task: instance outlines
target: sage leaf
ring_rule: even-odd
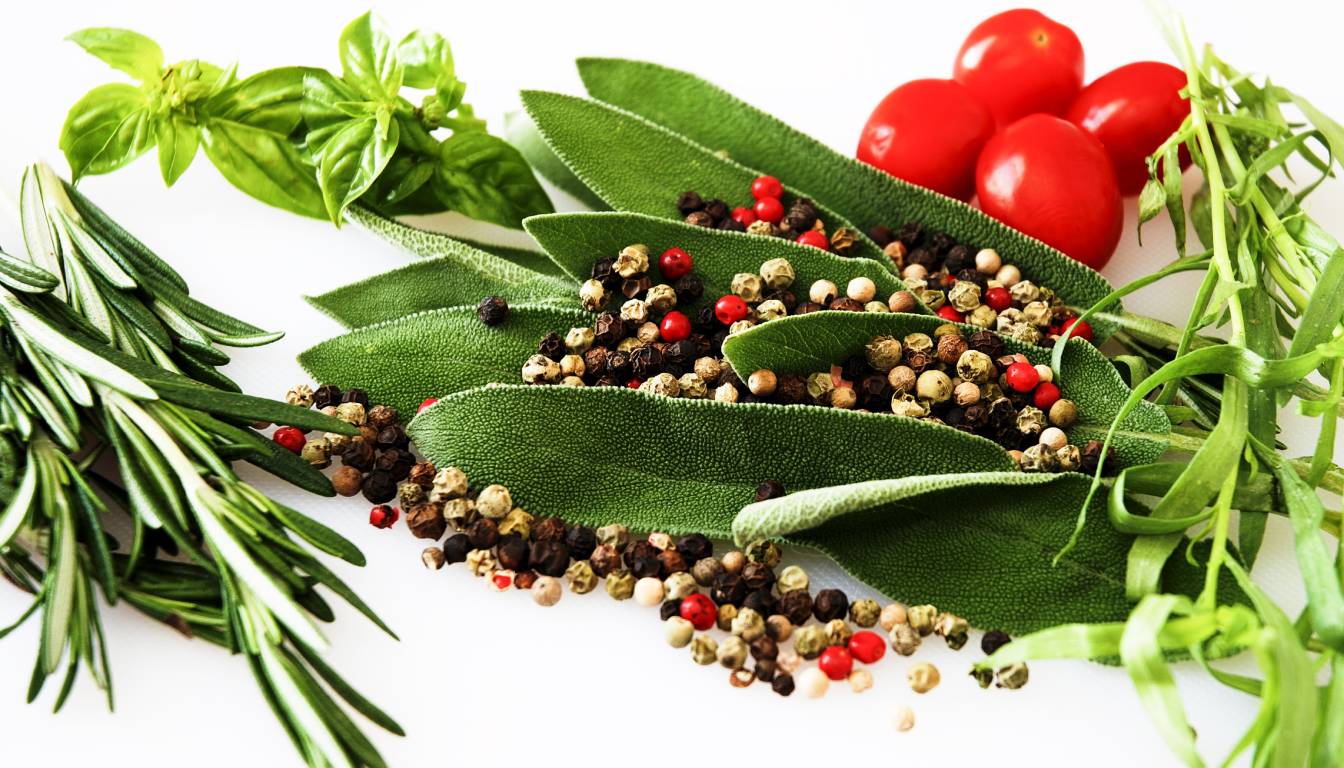
[[[431,184],[440,202],[449,209],[462,213],[472,218],[518,229],[523,219],[529,216],[554,211],[553,206],[523,158],[515,148],[500,138],[478,131],[457,131],[440,145],[439,164]]]
[[[211,98],[206,107],[209,114],[217,118],[230,120],[266,130],[275,134],[287,136],[294,132],[302,123],[302,106],[305,96],[305,78],[323,71],[306,67],[282,67],[259,72],[225,89]]]
[[[588,280],[593,262],[604,256],[613,257],[629,243],[645,243],[655,256],[673,245],[685,249],[694,259],[694,270],[707,288],[702,302],[711,302],[728,291],[734,275],[742,272],[756,274],[765,261],[775,258],[785,258],[793,265],[796,275],[794,290],[799,292],[816,280],[826,279],[842,286],[855,277],[866,276],[877,286],[877,295],[884,299],[905,286],[892,272],[872,260],[846,258],[779,238],[765,238],[743,233],[710,229],[645,214],[621,212],[595,212],[556,214],[528,218],[524,227],[550,255],[552,259],[574,282]]]
[[[247,124],[224,119],[211,119],[203,128],[204,149],[211,161],[224,177],[237,188],[263,202],[298,214],[315,218],[326,218],[326,206],[312,169],[286,137]]]
[[[334,223],[341,224],[344,209],[362,195],[383,171],[396,148],[399,138],[397,122],[388,123],[386,131],[380,131],[376,118],[367,117],[349,121],[324,144],[318,156],[317,177],[328,215]]]
[[[87,28],[71,34],[66,39],[77,44],[87,52],[114,68],[132,76],[143,83],[155,83],[159,80],[164,64],[164,55],[159,45],[150,38],[130,30],[114,28]]]
[[[735,370],[749,372],[764,368],[780,373],[808,374],[827,370],[849,357],[863,353],[864,346],[875,336],[886,335],[901,338],[914,331],[931,335],[944,321],[940,318],[909,314],[830,312],[818,312],[770,321],[729,337],[723,344],[724,354]],[[1078,404],[1078,421],[1069,431],[1070,441],[1080,444],[1104,437],[1130,392],[1113,365],[1092,345],[1078,338],[1068,343],[1057,381],[1064,395]],[[1161,406],[1142,400],[1120,421],[1113,444],[1120,460],[1124,465],[1152,463],[1166,450],[1170,424]],[[1004,338],[1006,349],[1024,355],[1034,364],[1050,364],[1050,350]],[[978,329],[962,325],[966,334]]]
[[[388,36],[371,12],[366,12],[346,26],[340,36],[339,49],[344,81],[370,100],[381,100],[396,95],[402,85],[403,71]]]
[[[538,339],[550,331],[563,333],[572,327],[591,326],[592,316],[577,309],[565,310],[541,307],[513,306],[508,321],[493,327],[480,323],[473,306],[432,310],[360,328],[318,344],[300,354],[298,361],[315,380],[345,388],[355,386],[365,389],[373,402],[389,404],[402,413],[412,413],[423,400],[486,384],[519,382],[524,361],[537,350]]]
[[[158,158],[161,173],[166,185],[171,187],[192,162],[199,148],[200,137],[198,128],[176,113],[169,113],[159,117],[156,122],[156,137]]]
[[[148,98],[142,89],[123,83],[109,83],[93,89],[71,107],[61,133],[59,144],[69,163],[74,181],[86,175],[107,173],[127,164],[148,150],[153,141]]]
[[[482,251],[498,258],[539,273],[567,279],[566,274],[548,254],[539,251],[496,244],[488,244],[411,226],[364,205],[356,205],[347,210],[347,217],[380,238],[416,257],[429,258],[469,254],[471,250]]]
[[[508,485],[521,505],[535,514],[564,516],[566,520],[592,525],[620,522],[634,529],[730,536],[733,518],[764,479],[776,479],[791,491],[900,476],[1012,469],[1009,458],[997,446],[919,421],[835,409],[767,404],[731,404],[707,400],[668,398],[623,388],[504,385],[471,389],[444,397],[407,427],[420,451],[438,466],[458,465],[469,475]],[[642,437],[613,446],[612,435],[628,434],[636,428]],[[880,446],[880,450],[856,451],[856,446]]]
[[[580,180],[550,148],[537,130],[536,125],[524,110],[506,113],[504,118],[505,132],[508,141],[515,146],[535,171],[562,191],[578,200],[592,210],[605,210],[610,207]]]
[[[875,226],[896,227],[913,220],[931,230],[945,232],[962,242],[998,250],[1005,262],[1017,265],[1028,279],[1056,290],[1069,305],[1079,309],[1089,307],[1112,290],[1101,275],[1039,241],[1009,227],[962,202],[893,177],[828,146],[692,74],[647,62],[607,58],[582,58],[576,63],[585,86],[591,97],[629,111],[704,146],[724,150],[741,164],[772,174],[865,230]],[[1098,344],[1114,330],[1102,321],[1093,326]],[[734,200],[743,193],[731,190]]]
[[[522,103],[548,145],[581,181],[613,208],[669,218],[681,218],[675,204],[680,192],[696,190],[706,199],[719,198],[729,201],[746,201],[752,181],[762,172],[723,156],[681,135],[638,116],[595,101],[548,92],[523,91]],[[852,255],[873,258],[890,263],[872,241],[861,234]],[[852,224],[817,200],[818,213],[830,231]],[[790,197],[807,196],[804,192],[788,185],[784,186]]]

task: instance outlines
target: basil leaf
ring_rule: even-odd
[[[370,100],[382,100],[396,96],[402,84],[403,72],[387,34],[369,11],[348,24],[340,36],[339,47],[344,81]]]
[[[112,67],[128,74],[146,84],[158,82],[164,65],[164,55],[159,45],[150,38],[130,30],[111,28],[87,28],[69,35],[66,39],[77,44],[87,52],[103,61]]]
[[[328,216],[336,224],[340,225],[344,209],[366,191],[382,172],[395,150],[399,136],[398,125],[394,122],[389,123],[386,134],[379,131],[376,117],[349,121],[327,141],[320,151],[317,177]]]
[[[106,173],[118,169],[146,152],[153,143],[153,132],[150,119],[149,101],[144,91],[132,85],[121,83],[110,83],[92,89],[71,108],[62,129],[59,144],[72,170],[72,180],[76,181],[85,175]]]
[[[553,207],[526,162],[515,148],[502,139],[480,132],[458,132],[442,143],[440,150],[440,161],[433,181],[435,194],[446,207],[476,219],[519,229],[524,217],[553,211]]]
[[[301,109],[305,95],[305,78],[322,70],[304,67],[285,67],[260,72],[218,93],[207,102],[207,111],[212,117],[230,120],[262,129],[283,136],[291,135],[303,121]]]
[[[166,185],[170,187],[192,163],[199,147],[200,139],[199,128],[177,113],[170,113],[159,116],[156,122],[159,167]]]
[[[454,62],[450,46],[447,40],[437,33],[426,33],[416,30],[407,35],[399,44],[397,50],[397,57],[404,68],[404,84],[413,88],[426,89],[436,88],[438,82],[454,78]]]
[[[259,128],[230,120],[212,119],[204,126],[203,133],[205,151],[213,164],[235,187],[263,202],[298,214],[315,218],[326,218],[326,208],[312,168],[304,161],[297,148],[284,137]]]
[[[437,165],[435,161],[407,155],[395,155],[379,178],[387,183],[381,184],[375,183],[366,197],[369,203],[380,206],[388,206],[395,205],[411,197],[433,178]]]
[[[329,73],[319,70],[305,72],[303,79],[303,97],[300,107],[300,113],[306,129],[305,146],[310,156],[317,156],[327,141],[351,118],[350,114],[341,105],[359,100],[359,94],[343,82]]]

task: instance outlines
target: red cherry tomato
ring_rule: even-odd
[[[829,250],[829,242],[824,234],[816,230],[809,230],[799,235],[796,239],[796,243],[812,246],[824,250]]]
[[[1190,113],[1189,102],[1179,92],[1188,82],[1183,70],[1162,62],[1142,61],[1122,66],[1096,79],[1079,93],[1066,113],[1067,119],[1095,136],[1104,146],[1114,165],[1122,195],[1137,195],[1149,177],[1145,159],[1167,139]],[[1181,168],[1189,167],[1190,157],[1182,147]]]
[[[953,77],[968,87],[989,109],[1001,128],[1026,115],[1038,112],[1062,115],[1082,86],[1084,74],[1084,53],[1079,39],[1071,29],[1034,10],[1014,9],[988,18],[971,31],[957,55]]]
[[[979,158],[976,175],[978,201],[985,212],[1003,222],[1041,240],[1094,269],[1101,269],[1110,258],[1120,237],[1123,221],[1122,199],[1109,158],[1100,143],[1077,126],[1048,114],[1031,115],[999,131],[986,145]]]
[[[784,212],[784,208],[780,200],[775,197],[764,197],[757,200],[754,206],[754,212],[757,218],[776,225],[782,219]]]
[[[659,260],[659,270],[667,280],[675,280],[689,273],[693,265],[692,257],[684,249],[677,247],[672,247],[662,253]]]
[[[781,183],[777,178],[768,175],[764,175],[754,179],[751,188],[752,197],[756,199],[771,198],[780,198],[783,193],[783,188]]]
[[[924,79],[909,82],[890,92],[875,108],[863,130],[856,155],[858,159],[906,181],[964,200],[974,193],[974,163],[978,152],[994,131],[993,117],[985,106],[964,86],[952,80]]]

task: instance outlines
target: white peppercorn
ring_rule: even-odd
[[[723,366],[719,359],[711,357],[705,356],[696,359],[693,364],[693,372],[701,378],[708,385],[712,385],[716,384],[721,374]]]
[[[926,693],[936,687],[940,681],[940,674],[937,668],[931,663],[924,662],[913,665],[907,672],[907,678],[912,690],[921,694]]]
[[[724,667],[730,669],[739,669],[744,665],[749,653],[749,648],[746,642],[740,637],[733,635],[724,639],[718,646],[716,653],[717,660]]]
[[[889,632],[888,636],[892,649],[897,653],[903,656],[910,656],[918,649],[922,641],[918,632],[907,623],[903,622],[895,624]]]
[[[865,276],[860,276],[850,280],[846,288],[846,295],[850,298],[863,303],[873,300],[876,294],[876,285],[871,279]]]
[[[913,709],[907,705],[902,705],[897,708],[893,714],[893,724],[898,732],[908,732],[915,726],[915,714]]]
[[[647,302],[639,299],[630,299],[621,305],[620,315],[622,319],[630,322],[643,323],[649,319],[650,308]]]
[[[679,388],[681,397],[698,399],[706,397],[708,393],[708,388],[705,381],[697,374],[693,372],[687,372],[678,379]]]
[[[595,340],[595,330],[591,327],[574,327],[569,330],[566,335],[564,341],[566,349],[575,354],[581,355],[588,351],[592,346]]]
[[[491,550],[485,549],[474,549],[467,553],[466,563],[471,573],[476,576],[483,576],[497,569],[499,564]]]
[[[828,690],[830,682],[829,678],[818,668],[813,665],[795,675],[796,689],[801,692],[808,698],[821,698]]]
[[[780,595],[797,590],[808,590],[811,580],[805,570],[796,565],[790,565],[781,570],[776,579],[776,585]]]
[[[730,383],[725,383],[720,385],[715,389],[713,399],[714,401],[732,403],[738,402],[739,397],[737,388]]]
[[[867,669],[861,668],[857,668],[852,670],[847,679],[852,690],[856,693],[860,693],[873,687],[873,678],[871,674]]]
[[[537,384],[556,383],[561,379],[561,371],[558,363],[540,354],[534,354],[527,359],[522,368],[521,374],[523,382],[529,384]]]
[[[649,270],[649,250],[647,246],[642,244],[632,244],[621,250],[612,265],[614,270],[623,278],[632,278]]]
[[[1069,443],[1066,435],[1062,430],[1057,427],[1049,427],[1040,432],[1039,442],[1041,445],[1053,451],[1057,451]]]
[[[679,380],[671,374],[663,372],[649,378],[640,385],[639,390],[657,395],[674,398],[680,395],[680,387]]]
[[[443,512],[444,518],[455,530],[463,530],[477,518],[475,503],[469,498],[453,498],[443,503]]]
[[[660,336],[660,330],[658,324],[650,321],[642,324],[636,329],[634,336],[641,344],[646,345],[653,343],[659,340]]]
[[[1037,374],[1039,382],[1052,382],[1054,377],[1053,369],[1049,365],[1041,364],[1037,364],[1033,367]]]
[[[658,284],[651,287],[646,294],[646,301],[653,310],[660,313],[665,313],[677,305],[676,293],[672,286],[665,284]]]
[[[664,623],[664,635],[668,644],[674,648],[684,647],[691,643],[694,633],[694,627],[689,621],[679,616],[674,616],[667,619]]]
[[[838,297],[838,288],[834,282],[827,280],[817,280],[809,287],[809,300],[814,303],[827,306]]]
[[[1010,289],[1022,280],[1020,270],[1015,266],[1010,264],[1004,265],[995,273],[995,279],[1005,287]]]
[[[697,584],[694,578],[689,572],[681,571],[670,575],[663,581],[665,600],[679,600],[696,592]]]
[[[777,299],[769,299],[758,305],[755,310],[756,321],[759,323],[764,323],[787,316],[788,313],[787,308],[783,302]]]
[[[889,632],[898,624],[902,624],[906,622],[906,609],[904,605],[900,603],[891,603],[884,607],[881,612],[879,618],[879,625],[885,631]]]
[[[660,604],[664,598],[664,589],[662,581],[655,577],[645,577],[638,580],[634,586],[634,599],[639,605],[650,607]]]
[[[499,484],[493,484],[482,489],[476,500],[476,508],[480,515],[491,519],[498,520],[504,518],[513,508],[513,500],[508,488]]]
[[[465,474],[458,467],[448,467],[437,470],[432,482],[428,500],[433,503],[444,503],[452,499],[464,496],[468,489],[468,480]]]
[[[607,290],[601,282],[595,279],[588,279],[581,285],[579,293],[581,304],[584,310],[591,312],[598,312],[606,305],[608,298]]]
[[[975,262],[976,270],[982,274],[993,275],[999,272],[1002,265],[1001,258],[997,251],[991,248],[983,248],[976,253],[975,258]]]

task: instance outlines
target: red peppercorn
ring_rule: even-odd
[[[809,230],[799,235],[796,240],[797,243],[814,247],[824,250],[829,250],[829,242],[825,235],[819,231],[815,230]]]
[[[292,426],[284,426],[275,430],[272,436],[273,440],[286,449],[296,454],[301,452],[306,442],[305,433],[301,430]]]
[[[384,529],[389,528],[396,523],[400,516],[400,509],[387,505],[380,505],[372,507],[369,517],[369,524],[377,528]]]
[[[637,378],[632,378],[626,384],[627,388],[633,389],[637,390],[642,384],[642,380]]]
[[[660,324],[660,335],[665,342],[674,343],[688,339],[691,333],[691,322],[686,315],[678,311],[670,311],[665,315]]]
[[[1088,322],[1075,318],[1064,322],[1061,326],[1061,333],[1073,329],[1072,337],[1081,338],[1091,342],[1093,338],[1093,333],[1092,328]]]
[[[739,296],[730,294],[722,297],[715,303],[715,315],[719,322],[725,325],[730,325],[745,318],[749,312],[749,308],[745,301]]]
[[[732,210],[731,214],[732,218],[738,222],[744,227],[748,227],[758,219],[755,214],[750,208],[742,207],[737,207]]]
[[[1041,382],[1037,387],[1033,397],[1034,405],[1042,411],[1048,411],[1061,397],[1061,391],[1059,387],[1052,382]]]
[[[953,287],[957,281],[957,278],[951,274],[946,274],[941,278],[942,285],[945,290]]]
[[[1036,387],[1039,381],[1039,374],[1031,363],[1018,361],[1010,365],[1006,372],[1007,384],[1015,391],[1021,393],[1029,392]]]
[[[497,572],[491,577],[494,585],[500,591],[506,590],[513,586],[514,577],[509,573],[501,572]]]
[[[763,220],[772,224],[777,224],[782,219],[784,212],[784,208],[778,197],[765,197],[758,199],[754,207],[754,212],[758,219]]]
[[[1009,308],[1012,302],[1011,295],[1007,288],[1000,286],[995,286],[987,290],[985,294],[985,304],[997,312],[1001,312]]]
[[[781,183],[777,178],[768,175],[764,175],[756,178],[752,183],[751,188],[752,196],[758,200],[766,198],[779,198],[783,192],[783,188]]]
[[[829,679],[837,681],[846,679],[852,670],[853,664],[853,658],[849,650],[842,646],[830,646],[823,651],[818,661],[818,665],[821,670]]]
[[[438,402],[438,398],[432,397],[424,399],[417,409],[417,414],[418,416]]]
[[[950,305],[946,304],[937,310],[936,314],[943,319],[954,322],[963,322],[965,318],[963,314]]]
[[[848,643],[848,649],[851,655],[860,662],[867,664],[875,663],[884,656],[886,648],[886,641],[881,636],[874,632],[866,630],[862,630],[854,633]]]
[[[697,631],[705,631],[715,626],[717,619],[717,608],[711,599],[702,593],[694,593],[682,599],[678,610],[681,617],[692,624]]]
[[[691,272],[693,263],[692,256],[680,247],[672,247],[663,252],[659,260],[659,269],[666,280],[676,280]]]

